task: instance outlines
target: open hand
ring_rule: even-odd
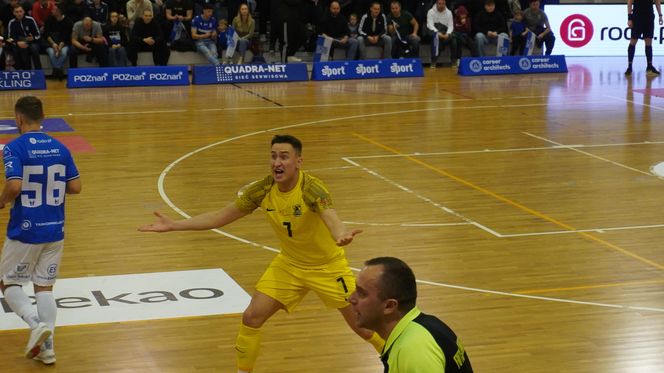
[[[139,227],[137,231],[146,232],[168,232],[174,230],[173,225],[173,220],[162,214],[156,211],[155,210],[154,214],[158,219],[153,223]]]
[[[353,240],[356,235],[362,233],[363,231],[359,229],[356,229],[345,233],[337,239],[336,244],[339,246],[344,246],[350,244]]]

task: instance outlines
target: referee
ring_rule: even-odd
[[[624,74],[628,76],[632,74],[632,64],[634,57],[637,40],[643,36],[645,43],[645,51],[647,62],[646,74],[651,75],[658,75],[661,73],[652,66],[652,42],[654,31],[654,14],[652,4],[653,0],[627,0],[628,12],[628,25],[631,29],[631,36],[628,48],[628,67]],[[658,16],[660,26],[664,24],[661,7],[661,0],[654,0],[659,17]]]

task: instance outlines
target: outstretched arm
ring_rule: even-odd
[[[166,216],[158,212],[153,212],[158,219],[153,223],[139,227],[138,230],[144,232],[164,232],[190,230],[205,230],[222,227],[234,221],[251,213],[240,209],[235,203],[231,203],[220,210],[201,214],[188,219],[178,220],[173,220]]]
[[[333,237],[336,241],[336,245],[343,246],[350,244],[353,240],[356,234],[362,233],[362,230],[357,229],[355,230],[348,231],[343,223],[339,218],[336,213],[335,209],[330,208],[321,211],[320,213],[321,217],[330,231]]]

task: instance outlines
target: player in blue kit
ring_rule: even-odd
[[[636,44],[639,38],[643,37],[645,45],[645,51],[647,62],[647,66],[646,71],[647,75],[658,75],[661,73],[652,65],[653,54],[652,47],[652,43],[654,32],[654,23],[653,0],[632,0],[628,0],[628,26],[631,30],[631,35],[628,50],[628,67],[624,74],[628,76],[632,74],[632,64],[634,57]],[[661,0],[654,0],[654,3],[658,13],[658,22],[660,26],[664,24],[661,7]]]
[[[15,105],[15,117],[20,136],[5,146],[3,152],[6,182],[0,196],[0,209],[12,202],[6,237],[0,262],[0,287],[10,308],[30,326],[31,333],[24,355],[47,364],[54,364],[53,335],[56,317],[56,305],[52,291],[58,272],[63,249],[65,210],[65,194],[78,194],[82,190],[79,174],[69,150],[60,142],[40,130],[44,116],[42,102],[33,95],[19,98]],[[22,284],[33,281],[35,294],[36,308],[23,290]]]

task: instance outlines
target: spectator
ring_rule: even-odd
[[[154,18],[151,9],[145,9],[141,19],[135,23],[131,31],[130,44],[127,53],[129,60],[133,66],[137,66],[138,52],[143,51],[151,51],[153,55],[153,64],[159,66],[164,66],[168,64],[168,60],[171,55],[163,35],[161,27]]]
[[[64,77],[63,67],[69,53],[72,36],[73,23],[64,13],[59,5],[54,5],[51,16],[46,20],[44,37],[49,47],[45,48],[53,69],[52,76],[62,81]]]
[[[126,4],[127,13],[127,17],[129,21],[129,26],[131,30],[138,19],[144,16],[146,10],[149,10],[151,14],[154,14],[152,4],[149,0],[129,0]]]
[[[484,11],[480,12],[475,20],[475,24],[477,31],[475,38],[479,56],[485,56],[485,45],[489,43],[497,45],[498,38],[501,36],[508,38],[506,22],[502,14],[496,11],[494,0],[486,0],[484,8]]]
[[[230,57],[226,56],[224,52],[228,47],[228,41],[232,36],[231,31],[235,31],[228,27],[228,21],[225,19],[221,19],[218,21],[217,32],[217,44],[216,44],[218,55],[221,59],[222,57],[223,64],[228,64],[230,61]]]
[[[373,2],[368,13],[365,14],[362,18],[359,25],[359,32],[360,36],[358,38],[360,55],[360,59],[366,59],[366,45],[377,46],[383,46],[383,51],[382,58],[390,58],[392,47],[392,40],[387,34],[387,23],[385,15],[381,13],[381,6],[379,2]]]
[[[334,49],[339,48],[346,49],[346,60],[353,60],[356,58],[358,46],[358,40],[350,37],[350,32],[348,27],[348,23],[345,17],[340,13],[341,9],[340,3],[337,1],[331,1],[329,9],[329,13],[324,16],[319,27],[320,36],[333,39],[330,54],[331,58],[334,53]]]
[[[203,54],[210,63],[214,65],[219,65],[218,54],[216,47],[217,35],[216,33],[217,21],[213,16],[214,7],[210,4],[205,4],[201,15],[194,17],[192,22],[191,33],[193,39],[196,47],[199,53]]]
[[[406,10],[402,10],[402,4],[397,0],[392,0],[390,4],[390,14],[387,18],[389,35],[391,35],[392,45],[392,58],[398,58],[403,57],[406,51],[409,51],[408,55],[415,57],[419,57],[419,53],[420,39],[418,35],[419,27],[418,23],[410,12]]]
[[[14,56],[16,60],[16,69],[20,70],[24,69],[29,71],[34,65],[34,69],[42,69],[39,55],[40,47],[40,41],[41,35],[37,24],[33,18],[25,15],[25,10],[21,6],[17,6],[13,9],[14,19],[9,22],[8,27],[8,37],[13,40],[15,44],[14,51]]]
[[[238,63],[241,64],[244,62],[245,54],[250,44],[255,31],[255,22],[251,15],[249,8],[247,4],[241,4],[237,13],[237,15],[232,22],[232,26],[239,37],[236,48],[239,55]]]
[[[63,0],[65,8],[64,7],[66,16],[70,19],[75,23],[81,20],[86,16],[87,12],[87,3],[83,0]]]
[[[109,12],[109,7],[106,3],[99,0],[92,0],[92,3],[88,5],[88,15],[95,21],[99,22],[103,26],[108,22]]]
[[[127,54],[127,50],[129,42],[128,37],[128,26],[122,22],[126,23],[126,19],[120,19],[120,15],[115,11],[110,13],[109,21],[103,28],[104,37],[108,46],[109,60],[109,65],[113,67],[125,67],[128,65]]]
[[[454,24],[452,12],[447,8],[445,0],[438,0],[427,13],[427,31],[432,34],[431,68],[436,68],[437,64],[437,61],[441,48],[447,45],[450,45],[452,50],[456,49],[454,38],[452,36],[454,29]]]
[[[127,0],[108,0],[104,1],[108,4],[109,9],[109,15],[111,14],[110,13],[116,11],[119,15],[121,20],[126,17],[127,13],[127,9],[126,6]]]
[[[350,35],[350,38],[354,39],[358,39],[359,35],[359,25],[358,21],[359,19],[357,14],[353,13],[351,13],[349,17],[348,26],[349,31]]]
[[[91,62],[94,57],[98,62],[99,66],[104,67],[108,65],[107,61],[108,53],[100,22],[93,21],[90,17],[86,17],[79,21],[74,23],[71,40],[71,46],[69,56],[69,66],[75,69],[78,65],[78,55],[86,55],[86,61]]]
[[[295,57],[295,54],[302,45],[305,39],[305,31],[303,19],[303,13],[304,5],[303,0],[278,0],[277,3],[279,7],[278,12],[279,13],[278,18],[281,23],[277,25],[282,31],[285,23],[286,29],[285,41],[286,47],[286,60],[289,62],[301,62],[301,59]]]
[[[472,27],[471,20],[468,16],[468,12],[464,6],[458,6],[454,12],[454,30],[452,34],[455,48],[452,52],[452,59],[457,67],[459,66],[463,45],[467,48],[472,56],[477,56],[474,40],[471,36],[472,34]]]
[[[175,22],[182,22],[186,31],[191,29],[191,22],[193,18],[193,4],[192,0],[167,0],[165,4],[165,16],[163,34],[167,36],[171,35]]]
[[[526,38],[529,32],[523,20],[523,12],[520,10],[516,10],[514,13],[514,18],[510,26],[510,31],[511,51],[510,55],[523,55],[525,50]]]
[[[15,7],[19,6],[23,7],[25,14],[28,14],[31,9],[27,4],[18,0],[9,0],[9,2],[7,3],[2,2],[3,6],[0,9],[0,20],[5,27],[8,27],[9,23],[14,17],[13,11]],[[3,31],[2,36],[8,36]],[[6,29],[5,32],[9,32]]]
[[[524,11],[523,16],[526,26],[528,29],[536,34],[536,44],[540,49],[544,44],[546,47],[546,55],[551,55],[555,42],[555,37],[553,33],[546,14],[540,8],[540,4],[539,0],[530,0],[529,8]]]
[[[42,34],[44,31],[44,27],[46,19],[50,16],[55,5],[54,1],[48,0],[39,0],[34,2],[32,6],[32,10],[31,14],[37,24]]]

